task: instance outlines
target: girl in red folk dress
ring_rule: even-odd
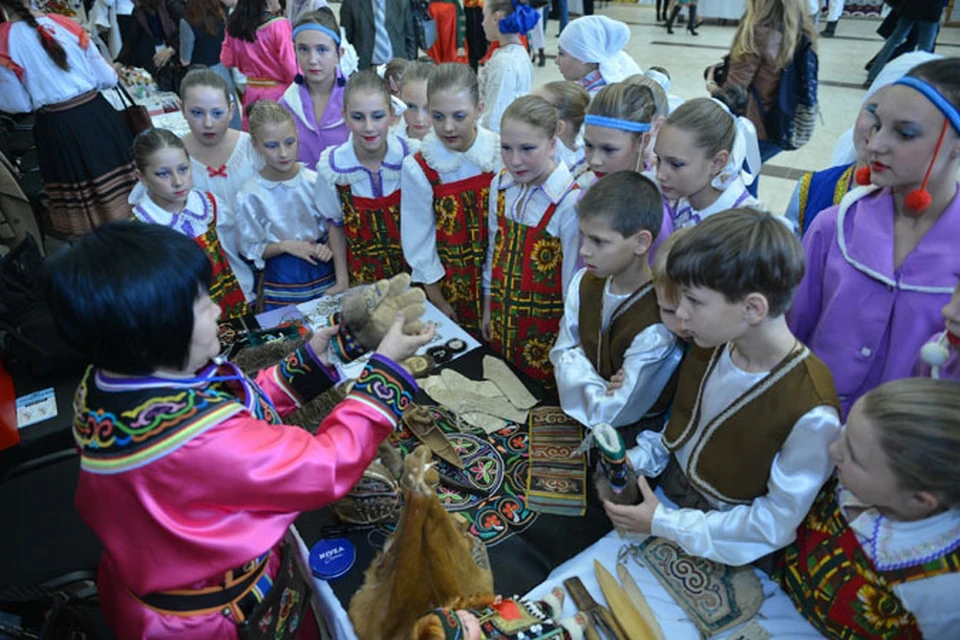
[[[183,143],[174,133],[164,129],[151,129],[138,135],[134,142],[133,153],[137,175],[145,190],[145,195],[133,209],[133,217],[142,222],[166,226],[194,239],[210,260],[213,268],[209,293],[212,300],[219,305],[225,318],[240,317],[248,312],[247,302],[220,239],[220,235],[232,237],[235,232],[233,225],[226,222],[233,218],[224,214],[224,205],[212,193],[193,189],[191,164]]]
[[[889,382],[867,393],[851,408],[843,434],[829,447],[838,471],[835,479],[828,481],[798,531],[796,542],[787,547],[779,580],[799,611],[827,638],[945,638],[955,636],[960,624],[960,610],[956,606],[956,594],[960,586],[960,496],[955,473],[960,461],[960,385],[955,381],[908,378]]]
[[[487,213],[491,178],[502,168],[497,135],[477,124],[484,105],[480,102],[477,77],[468,66],[455,63],[439,65],[428,81],[428,105],[435,130],[424,138],[421,150],[404,160],[401,178],[401,236],[404,255],[412,270],[412,281],[423,283],[429,300],[469,332],[479,339],[482,310],[481,283],[488,242]]]
[[[347,245],[347,265],[351,285],[374,283],[409,269],[403,257],[400,232],[401,170],[404,159],[419,147],[419,141],[400,138],[390,132],[392,114],[389,83],[372,70],[365,70],[352,75],[344,91],[344,116],[350,130],[350,137],[344,144],[324,150],[317,165],[318,178],[315,190],[316,208],[335,225],[342,225]]]
[[[566,165],[554,161],[558,117],[556,109],[540,96],[524,96],[512,103],[503,115],[501,133],[501,153],[505,168],[491,182],[489,210],[489,244],[483,282],[484,296],[483,335],[492,348],[527,374],[547,384],[553,384],[553,371],[548,352],[555,341],[563,311],[563,295],[576,268],[579,239],[578,219],[574,206],[580,192]]]

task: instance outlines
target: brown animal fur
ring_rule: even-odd
[[[465,523],[458,523],[443,508],[429,484],[430,452],[426,447],[419,447],[405,459],[403,482],[405,489],[406,504],[397,528],[365,573],[364,586],[351,598],[349,615],[359,640],[405,640],[416,621],[424,612],[448,602],[462,594],[493,593],[492,573],[478,567],[471,554],[475,540],[467,533]]]

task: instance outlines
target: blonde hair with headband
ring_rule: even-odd
[[[603,87],[594,97],[588,108],[584,121],[585,125],[591,125],[622,130],[640,134],[649,131],[657,108],[654,94],[650,88],[639,84],[618,83]]]

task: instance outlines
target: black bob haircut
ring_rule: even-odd
[[[164,226],[135,222],[119,221],[106,224],[85,235],[71,248],[47,260],[45,266],[46,293],[50,309],[64,338],[98,368],[127,375],[145,375],[159,368],[181,369],[187,360],[194,324],[193,308],[200,292],[209,290],[212,274],[210,261],[193,239]]]

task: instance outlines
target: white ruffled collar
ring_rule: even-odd
[[[195,189],[188,194],[184,208],[178,213],[171,212],[163,208],[154,202],[148,192],[133,209],[134,217],[143,222],[157,224],[171,228],[190,237],[195,238],[206,232],[215,219],[214,209],[210,201],[204,193]]]
[[[316,171],[330,184],[344,185],[368,181],[373,172],[363,166],[357,157],[351,132],[346,142],[333,148],[325,149],[321,154]],[[379,171],[382,181],[386,182],[399,180],[403,161],[406,156],[416,151],[416,145],[391,133],[387,137],[387,149]]]
[[[447,173],[455,171],[465,162],[475,165],[484,173],[498,171],[501,167],[500,144],[499,135],[483,127],[478,124],[476,137],[470,148],[463,152],[449,150],[436,135],[434,131],[430,131],[424,139],[421,147],[421,151],[428,165],[439,173]]]
[[[875,508],[870,507],[863,510],[849,524],[860,540],[864,549],[879,571],[897,570],[926,563],[938,559],[960,547],[960,509],[952,509],[918,521],[896,521],[880,514]],[[837,499],[842,510],[864,508],[863,504],[848,490],[838,484]]]

